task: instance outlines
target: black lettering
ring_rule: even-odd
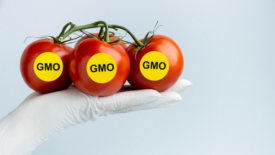
[[[49,63],[49,67],[47,63],[45,63],[45,70],[52,70],[52,63]]]
[[[162,71],[163,70],[166,68],[166,64],[164,62],[160,62],[159,67]],[[163,67],[160,66],[163,64]]]
[[[158,69],[158,62],[155,62],[155,65],[154,62],[151,62],[151,69]]]
[[[60,69],[60,65],[58,63],[54,63],[53,68],[56,72],[57,71]],[[55,68],[56,64],[58,68]]]
[[[113,71],[114,69],[114,65],[110,63],[107,65],[107,70],[109,71]],[[110,69],[109,66],[113,67]]]
[[[144,69],[149,69],[149,62],[148,61],[144,61],[143,66]],[[147,64],[146,66],[144,65]]]
[[[97,68],[96,67],[98,66],[94,65],[91,65],[90,69],[92,73],[93,72],[97,72]],[[94,67],[94,68],[93,69],[93,67]]]
[[[37,65],[37,69],[40,71],[41,71],[45,68],[43,68],[43,64],[42,63],[38,63]],[[40,66],[40,67],[39,68],[39,66]]]
[[[98,71],[100,72],[104,72],[105,71],[106,73],[106,64],[103,64],[102,68],[100,64],[98,64]]]

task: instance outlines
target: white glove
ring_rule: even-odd
[[[113,95],[105,97],[101,97],[91,96],[83,93],[76,88],[72,87],[66,90],[42,95],[34,92],[30,95],[13,111],[0,121],[0,155],[27,155],[32,151],[40,144],[51,136],[69,127],[91,120],[95,120],[100,116],[105,116],[109,114],[123,113],[133,111],[149,109],[155,108],[166,107],[179,103],[182,99],[179,93],[189,88],[192,84],[188,80],[179,79],[174,85],[164,92],[160,93],[154,90],[147,89],[145,90],[129,90],[130,87],[126,87],[119,92]]]

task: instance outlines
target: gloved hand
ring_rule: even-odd
[[[94,121],[100,116],[105,116],[109,114],[125,113],[127,112],[141,110],[172,106],[183,100],[179,94],[178,94],[190,87],[192,83],[186,80],[180,79],[174,85],[164,92],[160,93],[154,90],[147,89],[145,90],[130,90],[132,87],[125,87],[119,92],[111,96],[103,97],[91,96],[83,93],[76,88],[72,87],[66,90],[42,95],[35,92],[31,94],[13,111],[0,121],[0,155],[27,155],[40,144],[51,136],[66,128],[91,120]]]

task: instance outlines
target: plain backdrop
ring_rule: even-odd
[[[179,105],[169,108],[137,112],[103,117],[94,122],[88,122],[68,129],[52,137],[37,148],[31,155],[130,155],[260,155],[275,155],[275,149],[275,51],[275,0],[168,0],[141,0],[137,1],[123,0],[110,1],[106,0],[49,0],[45,1],[33,0],[0,0],[0,118],[4,117],[21,103],[32,91],[22,80],[19,68],[20,57],[25,47],[36,39],[29,39],[23,44],[24,39],[28,36],[39,37],[45,35],[57,36],[65,24],[71,21],[78,25],[88,24],[99,20],[103,20],[110,24],[119,24],[128,28],[139,38],[143,38],[148,31],[152,30],[157,20],[163,27],[158,28],[157,33],[169,36],[176,41],[182,50],[185,60],[185,66],[181,77],[191,81],[194,85],[182,95],[183,101]],[[128,34],[126,40],[132,41]],[[97,29],[90,32],[97,32]],[[123,36],[124,31],[120,31]]]

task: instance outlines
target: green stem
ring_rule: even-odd
[[[99,32],[98,37],[102,40],[104,34],[104,30],[103,29],[105,28],[101,27]]]
[[[57,39],[59,41],[61,41],[67,37],[74,32],[80,30],[88,29],[90,28],[105,27],[105,29],[107,24],[103,21],[99,21],[97,22],[81,26],[77,26],[74,24],[70,23],[66,24],[63,29],[67,26],[66,25],[71,25],[71,28],[66,32],[58,36]],[[107,28],[108,30],[108,27]]]
[[[63,28],[61,32],[57,38],[58,43],[59,41],[60,36],[62,36],[65,32],[65,31],[69,25],[71,29],[72,28],[74,24],[71,22],[70,22],[66,24]]]
[[[130,31],[126,28],[122,26],[113,24],[109,25],[107,25],[107,23],[103,21],[98,21],[93,23],[81,26],[76,26],[75,24],[71,23],[66,24],[63,29],[59,36],[58,35],[57,40],[61,42],[64,39],[74,32],[80,30],[88,29],[90,28],[105,27],[105,36],[104,41],[108,43],[109,41],[109,32],[108,28],[112,28],[116,30],[118,29],[118,28],[126,31],[133,39],[136,43],[137,43],[138,47],[142,47],[145,45],[137,39],[131,31]],[[69,30],[66,32],[64,32],[69,25],[71,26]]]
[[[110,41],[109,35],[109,31],[108,24],[106,22],[102,21],[102,22],[105,26],[105,39],[104,37],[105,42],[109,43]]]
[[[126,28],[125,27],[118,25],[112,24],[108,26],[110,27],[108,28],[112,28],[116,29],[117,28],[125,30],[133,39],[137,44],[139,47],[143,47],[144,46],[142,42],[141,42],[135,37],[133,33]]]

